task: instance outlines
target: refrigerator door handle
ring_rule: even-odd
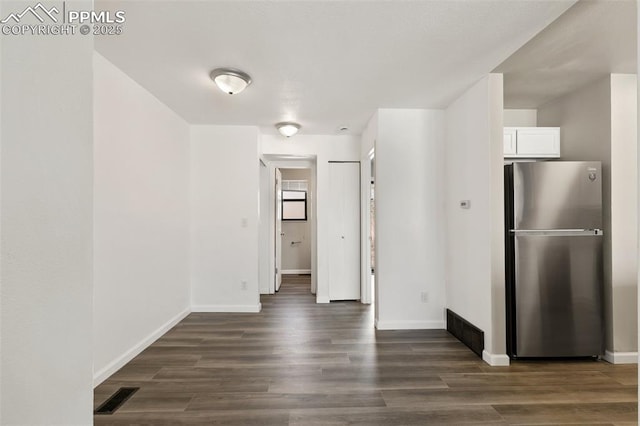
[[[532,236],[602,236],[604,233],[602,229],[557,229],[535,230],[515,230],[511,229],[510,233],[516,236],[523,236],[527,235]]]

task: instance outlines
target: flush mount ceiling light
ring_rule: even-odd
[[[244,72],[240,70],[232,68],[219,68],[213,70],[210,74],[211,79],[215,82],[219,89],[226,93],[233,95],[242,92],[252,81],[250,76]]]
[[[301,127],[298,123],[290,122],[280,122],[275,125],[275,126],[282,135],[288,138],[294,135],[298,132]]]

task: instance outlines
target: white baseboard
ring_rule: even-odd
[[[287,275],[296,274],[300,275],[301,274],[311,274],[311,269],[292,269],[288,270],[282,270],[281,273],[283,275]]]
[[[101,383],[129,362],[183,319],[191,313],[191,309],[187,308],[168,321],[122,355],[97,372],[94,372],[93,384],[95,388]]]
[[[446,329],[445,321],[396,321],[380,320],[376,320],[375,325],[376,329],[381,330],[401,330],[424,329]]]
[[[195,305],[191,307],[191,312],[197,312],[201,313],[205,312],[214,313],[257,313],[261,311],[261,303],[254,305]]]
[[[611,352],[607,350],[605,352],[604,359],[608,362],[612,364],[638,364],[638,352]]]
[[[492,354],[483,349],[482,358],[485,362],[491,366],[510,366],[510,359],[508,355],[504,354]]]

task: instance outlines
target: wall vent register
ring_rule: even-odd
[[[446,311],[447,327],[447,331],[471,349],[475,353],[482,358],[482,353],[484,349],[484,332],[451,310],[447,309]]]
[[[97,408],[94,412],[94,414],[99,415],[108,415],[112,414],[116,411],[129,399],[139,390],[139,387],[122,387],[117,391],[108,399]]]

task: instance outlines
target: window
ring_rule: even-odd
[[[307,221],[307,192],[304,190],[282,190],[282,220],[285,221],[289,220],[290,221]]]

